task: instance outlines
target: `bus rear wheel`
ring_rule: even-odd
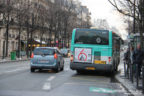
[[[118,70],[118,66],[115,66],[115,72],[119,71]]]
[[[35,72],[35,69],[33,68],[30,69],[31,72]]]
[[[81,70],[76,70],[77,72],[77,74],[82,74],[84,72]]]

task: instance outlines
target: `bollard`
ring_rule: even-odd
[[[126,61],[124,61],[124,72],[126,78]]]
[[[131,64],[130,69],[130,75],[131,81],[133,84],[133,64]]]
[[[139,88],[139,77],[138,68],[138,64],[136,64],[136,87]]]
[[[130,73],[129,75],[130,71],[129,73],[130,69],[129,62],[127,62],[127,69],[126,67],[127,76],[128,80],[130,76],[129,77]]]
[[[142,68],[142,92],[144,95],[144,65]]]

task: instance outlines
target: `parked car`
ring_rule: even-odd
[[[36,69],[42,70],[43,69],[52,69],[57,72],[62,71],[64,68],[64,61],[63,57],[57,48],[53,47],[39,47],[35,48],[35,49],[31,56],[32,60],[31,58],[31,62],[30,66],[31,64],[30,70],[31,72],[35,72]]]

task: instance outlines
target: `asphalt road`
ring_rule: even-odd
[[[34,72],[36,73],[31,73],[30,70],[29,61],[18,62],[8,63],[4,63],[0,64],[0,96],[130,96],[123,86],[114,79],[114,76],[110,76],[109,73],[100,72],[96,72],[94,73],[90,72],[82,74],[78,74],[74,71],[70,70],[69,66],[69,62],[70,63],[68,58],[66,58],[65,61],[65,66],[64,71],[62,71],[58,73],[56,73],[50,70],[44,70],[40,72],[38,71]]]

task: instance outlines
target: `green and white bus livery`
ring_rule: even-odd
[[[73,70],[77,70],[77,72],[79,72],[83,70],[97,70],[110,71],[114,72],[113,71],[117,70],[118,65],[120,61],[120,43],[119,36],[117,35],[111,31],[105,30],[87,29],[74,29],[72,34],[71,47],[71,59],[70,68]]]

